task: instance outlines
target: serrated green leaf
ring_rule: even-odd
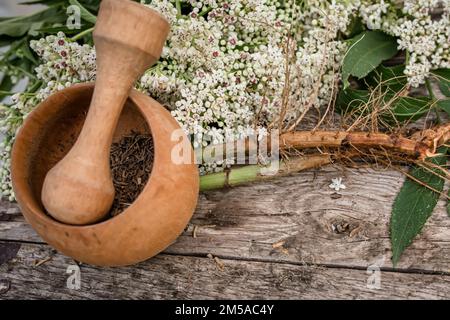
[[[348,76],[354,76],[360,79],[367,75],[378,66],[381,62],[394,56],[397,52],[397,44],[395,38],[379,31],[367,31],[357,36],[357,37],[353,40],[343,60],[342,77],[345,89],[349,86]]]
[[[411,244],[413,240],[421,231],[428,218],[430,217],[439,199],[439,193],[435,192],[411,179],[407,177],[404,183],[394,202],[390,225],[390,233],[392,249],[392,262],[395,267],[405,249]],[[415,167],[408,173],[413,177],[441,193],[444,185],[444,179],[431,172],[420,167]],[[444,165],[446,161],[446,148],[440,148],[438,151],[444,155],[426,159],[430,162],[440,166]],[[439,169],[431,169],[435,172],[439,172]]]
[[[450,69],[436,69],[438,70],[433,70],[431,73],[436,77],[439,82],[439,86],[440,90],[445,96],[450,97]]]
[[[79,7],[80,9],[81,19],[82,19],[95,25],[97,17],[94,15],[85,8],[85,7],[81,5],[79,1],[75,0],[69,0],[69,2],[71,5],[75,5]]]

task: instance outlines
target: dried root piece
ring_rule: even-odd
[[[432,129],[428,129],[422,132],[418,132],[411,137],[416,140],[421,142],[426,147],[423,151],[423,156],[420,158],[422,159],[426,157],[430,157],[435,156],[438,148],[443,145],[450,140],[450,123],[446,123],[446,124],[436,127]]]
[[[330,131],[294,131],[282,134],[280,137],[280,146],[282,149],[317,148],[323,147],[336,148],[348,146],[352,146],[358,148],[379,148],[392,150],[414,156],[420,159],[423,159],[435,154],[437,147],[443,144],[450,139],[450,124],[448,124],[437,128],[420,139],[407,138],[400,135],[392,134],[360,132]]]

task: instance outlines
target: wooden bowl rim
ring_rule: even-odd
[[[147,183],[141,192],[132,204],[119,214],[99,222],[87,225],[76,225],[66,224],[58,221],[47,214],[39,207],[36,197],[28,184],[21,179],[17,178],[15,173],[25,166],[24,162],[26,157],[21,157],[17,151],[16,144],[27,143],[27,141],[22,137],[27,135],[24,133],[28,130],[34,131],[33,128],[29,128],[28,124],[33,122],[36,118],[46,113],[47,109],[52,107],[50,100],[60,95],[65,97],[68,91],[76,91],[89,90],[93,92],[95,84],[92,82],[77,84],[59,91],[53,94],[39,104],[29,115],[17,133],[12,152],[11,168],[11,172],[14,190],[19,203],[24,203],[30,210],[30,212],[37,216],[45,223],[54,227],[62,228],[71,228],[80,230],[85,229],[85,230],[96,229],[102,227],[106,227],[110,224],[114,224],[118,220],[126,218],[133,213],[133,208],[150,187],[153,175],[160,165],[160,156],[159,149],[156,142],[158,138],[151,129],[150,121],[147,115],[142,110],[146,107],[137,102],[137,94],[141,94],[133,88],[128,99],[137,109],[149,128],[154,143],[153,148],[154,148],[153,165]],[[41,124],[40,127],[44,126],[46,124]],[[152,97],[147,97],[153,101]]]

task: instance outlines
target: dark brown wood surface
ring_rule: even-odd
[[[24,220],[16,204],[0,202],[0,299],[21,298],[145,298],[149,299],[198,298],[251,298],[322,299],[407,298],[430,299],[450,298],[450,220],[445,209],[445,201],[441,200],[422,233],[406,251],[396,267],[392,267],[388,224],[393,201],[405,177],[394,171],[367,169],[352,169],[331,166],[270,181],[201,194],[196,212],[184,234],[162,254],[138,265],[124,268],[101,268],[85,265],[80,266],[81,286],[79,290],[69,289],[67,268],[75,263],[72,259],[58,254],[43,242]],[[342,177],[347,189],[336,192],[328,187],[334,177]],[[374,276],[380,276],[379,286],[371,286]]]

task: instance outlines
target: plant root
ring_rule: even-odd
[[[294,131],[282,134],[280,137],[280,148],[285,149],[318,148],[322,147],[335,148],[350,146],[357,148],[372,148],[387,149],[399,152],[422,159],[436,155],[436,149],[450,139],[450,124],[425,131],[425,135],[419,138],[407,138],[400,135],[392,134],[363,132],[327,131]]]

